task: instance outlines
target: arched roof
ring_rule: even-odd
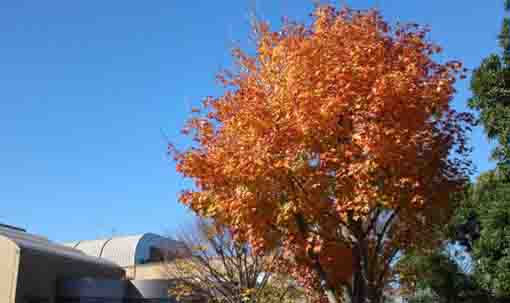
[[[143,259],[147,257],[150,253],[150,248],[155,247],[166,250],[176,249],[178,246],[177,241],[151,233],[145,233],[145,234],[126,236],[107,238],[109,239],[91,240],[87,240],[64,244],[77,249],[89,255],[105,259],[124,267],[132,266],[136,264],[143,263]]]
[[[103,240],[82,241],[77,242],[72,245],[73,248],[78,249],[84,252],[89,255],[97,257],[101,257],[102,251],[104,247],[104,245],[110,240],[106,239],[101,239]]]

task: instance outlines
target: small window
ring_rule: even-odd
[[[150,247],[150,253],[149,262],[163,262],[165,258],[164,254],[162,250],[156,247]]]

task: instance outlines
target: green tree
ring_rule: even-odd
[[[504,17],[502,28],[498,38],[501,54],[493,54],[483,60],[479,68],[474,71],[471,86],[474,95],[469,101],[469,106],[479,111],[480,115],[479,121],[483,126],[489,138],[496,140],[498,144],[494,151],[492,156],[498,163],[498,169],[483,174],[479,177],[476,183],[470,187],[465,203],[457,212],[457,222],[462,222],[458,227],[457,240],[471,251],[473,262],[473,275],[478,283],[496,298],[501,299],[510,298],[510,147],[510,17]],[[510,0],[505,0],[504,6],[506,13],[510,12]]]
[[[499,143],[493,152],[493,158],[498,161],[501,170],[507,175],[510,171],[510,17],[505,17],[503,21],[502,29],[498,38],[500,46],[502,50],[502,54],[493,54],[483,60],[480,66],[474,71],[471,83],[471,88],[474,96],[469,100],[469,106],[474,109],[478,110],[480,114],[480,121],[484,128],[489,138],[496,140]],[[505,11],[510,12],[510,0],[505,0]]]
[[[443,247],[427,254],[417,253],[409,253],[401,258],[397,266],[400,273],[400,283],[402,295],[411,303],[428,302],[448,303],[467,302],[491,302],[491,297],[489,293],[480,287],[474,276],[468,273],[465,267],[455,255],[451,254],[452,247]]]
[[[510,184],[507,177],[497,170],[484,173],[467,189],[465,198],[462,204],[456,211],[456,216],[452,223],[455,229],[456,234],[443,234],[445,241],[456,241],[466,247],[470,258],[468,270],[458,266],[457,258],[444,253],[452,249],[442,248],[429,255],[417,255],[411,254],[404,256],[399,264],[403,289],[409,290],[408,295],[410,302],[508,302],[510,297]]]
[[[472,247],[473,269],[473,273],[478,283],[498,299],[510,298],[510,185],[506,176],[504,177],[496,171],[492,171],[481,175],[475,185],[472,186],[466,205],[459,211],[461,219],[465,220],[468,216],[476,218],[476,224],[466,230],[468,235],[475,234],[469,238],[474,239],[468,246]]]

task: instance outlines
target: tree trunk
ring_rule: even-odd
[[[308,253],[309,257],[313,260],[313,270],[318,274],[321,286],[324,292],[328,299],[328,303],[339,303],[334,289],[329,282],[327,275],[319,261],[319,256],[312,251],[314,250],[309,250]],[[298,228],[302,235],[306,238],[307,234],[307,226],[305,222],[304,217],[300,214],[296,214],[296,221]]]
[[[327,276],[322,267],[318,261],[316,261],[314,266],[314,270],[316,271],[319,276],[321,286],[328,299],[328,303],[338,303],[338,300],[335,293],[334,288],[332,288],[328,281]]]
[[[373,285],[369,285],[367,289],[367,299],[368,299],[370,303],[377,303],[382,302],[382,290],[377,287]]]
[[[361,263],[358,258],[356,261],[353,278],[353,291],[352,296],[351,303],[366,303],[366,295],[367,289],[365,280],[363,276],[363,269],[361,265]]]
[[[351,303],[378,303],[382,302],[382,293],[381,288],[371,281],[365,277],[367,273],[363,272],[362,266],[358,263],[359,264],[355,270],[353,278],[353,293],[351,299]]]

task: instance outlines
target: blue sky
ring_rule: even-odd
[[[97,238],[111,235],[147,232],[167,233],[186,225],[191,220],[191,213],[177,203],[177,192],[191,184],[175,173],[173,165],[166,156],[165,135],[178,144],[186,143],[178,133],[192,105],[205,96],[220,94],[213,78],[216,72],[230,63],[229,48],[238,40],[245,46],[249,31],[249,15],[255,4],[258,15],[276,25],[282,15],[305,21],[312,7],[310,0],[208,1],[204,0],[98,1],[29,1],[1,1],[0,9],[0,222],[16,225],[58,241]],[[377,5],[389,21],[412,21],[432,26],[432,38],[446,49],[441,59],[460,59],[470,68],[476,67],[483,57],[496,50],[496,38],[502,18],[502,1],[455,1],[351,0],[346,2],[354,8],[366,8]],[[494,166],[487,159],[491,147],[478,128],[473,134],[474,161],[480,172]],[[454,102],[462,110],[469,95],[468,80],[458,84],[459,92]]]

